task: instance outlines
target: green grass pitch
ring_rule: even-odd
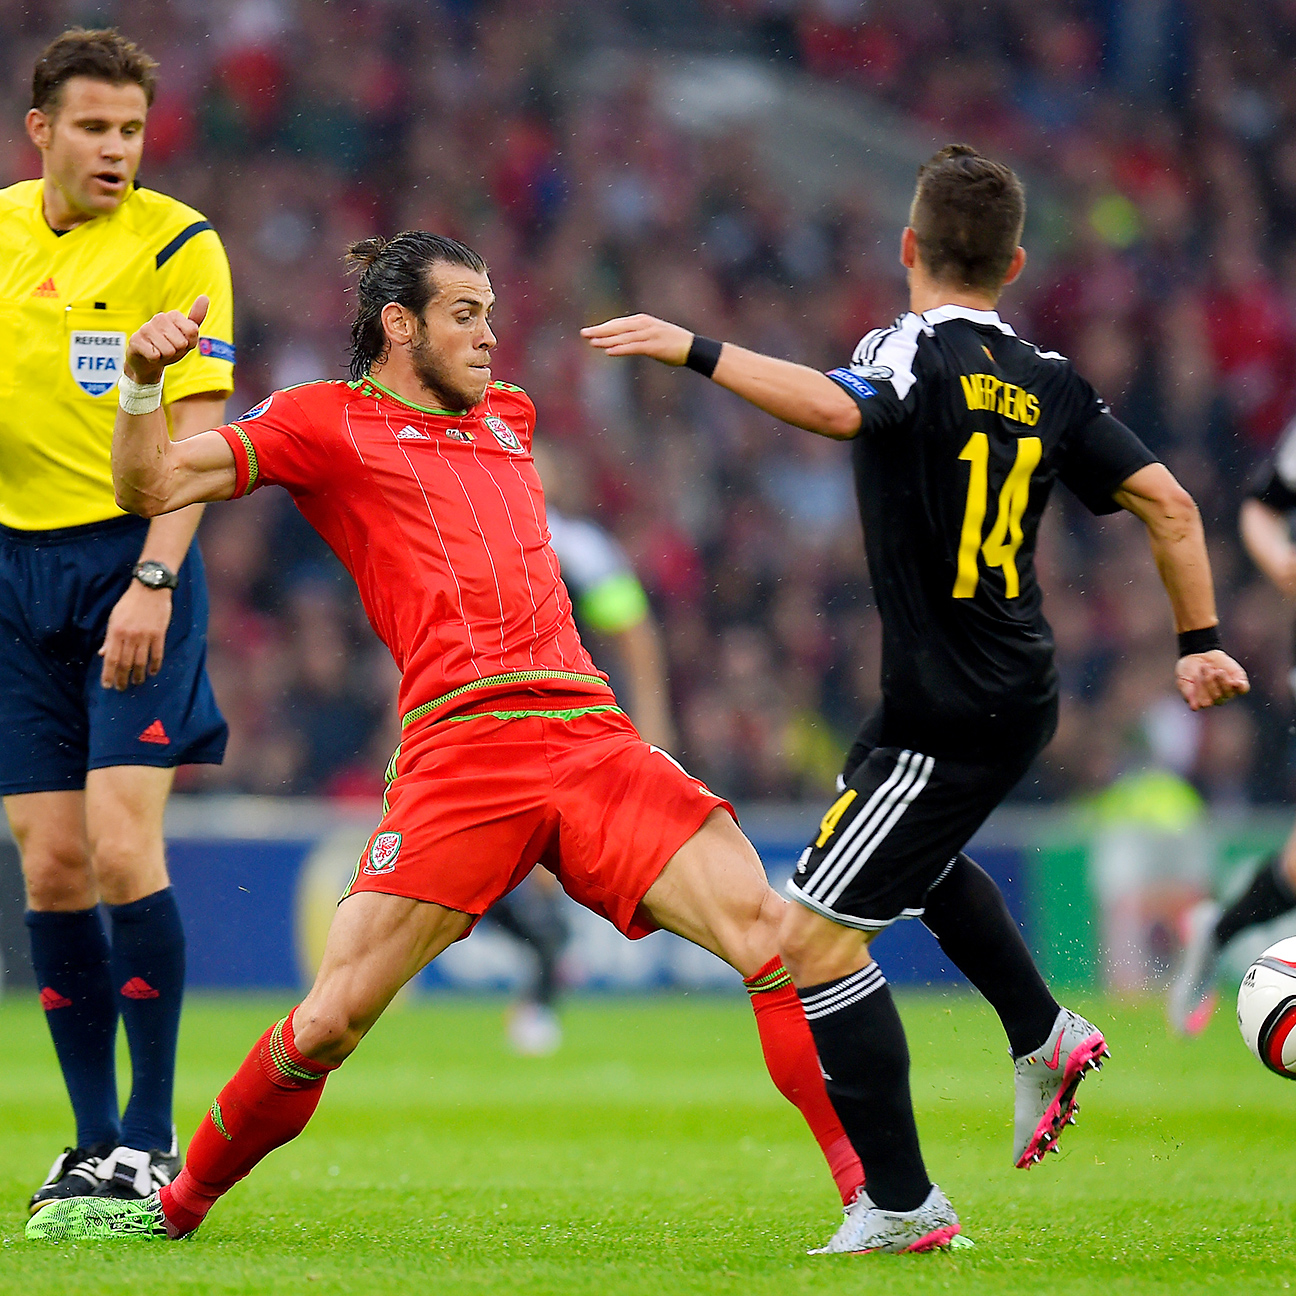
[[[930,1171],[957,1205],[975,1250],[916,1257],[806,1257],[805,1248],[825,1241],[839,1218],[834,1192],[808,1134],[765,1077],[748,1007],[738,997],[581,1000],[566,1008],[567,1044],[554,1058],[516,1059],[502,1045],[500,1003],[437,999],[395,1008],[330,1084],[318,1115],[303,1137],[270,1157],[222,1203],[194,1242],[48,1247],[24,1241],[25,1200],[70,1132],[69,1118],[38,1004],[27,996],[0,1003],[0,1292],[249,1293],[507,1293],[781,1296],[794,1293],[1281,1292],[1296,1280],[1296,1091],[1263,1070],[1242,1047],[1226,1009],[1200,1042],[1168,1039],[1158,1003],[1077,1002],[1107,1029],[1114,1059],[1084,1083],[1080,1124],[1066,1134],[1063,1153],[1027,1174],[1010,1168],[1011,1073],[997,1022],[968,996],[903,998],[914,1061],[914,1088]],[[287,1005],[266,998],[193,998],[187,1009],[181,1047],[178,1118],[186,1135],[257,1034]]]

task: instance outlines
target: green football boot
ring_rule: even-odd
[[[157,1193],[142,1200],[128,1200],[105,1197],[75,1197],[52,1202],[29,1219],[25,1233],[28,1239],[54,1242],[108,1240],[122,1238],[168,1239],[169,1235]]]

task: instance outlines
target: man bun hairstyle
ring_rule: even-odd
[[[400,304],[419,318],[438,290],[429,270],[437,264],[458,265],[479,273],[487,273],[487,264],[477,252],[449,237],[423,231],[404,231],[389,239],[370,237],[351,245],[346,258],[352,270],[359,273],[356,316],[351,329],[350,373],[355,381],[367,376],[372,365],[385,357],[388,345],[381,321],[381,312],[388,303]]]
[[[62,86],[71,78],[81,76],[118,85],[133,83],[140,86],[150,107],[155,97],[157,63],[142,49],[112,28],[94,30],[78,27],[66,31],[52,42],[37,59],[33,73],[31,108],[49,113],[58,110]]]
[[[1010,167],[986,158],[968,144],[948,144],[920,167],[909,222],[915,233],[921,262],[932,279],[948,286],[994,292],[1001,288],[1021,238],[1025,215],[1025,190]]]

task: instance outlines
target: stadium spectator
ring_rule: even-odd
[[[653,14],[603,0],[373,3],[310,9],[282,0],[210,6],[121,3],[120,24],[143,23],[178,75],[155,113],[147,182],[203,209],[223,235],[239,287],[240,409],[282,384],[342,375],[346,327],[341,248],[363,234],[433,226],[482,248],[504,296],[498,357],[546,411],[540,431],[583,462],[592,514],[631,555],[663,627],[685,762],[731,796],[819,797],[811,733],[841,745],[866,709],[870,670],[856,624],[872,615],[851,508],[841,509],[831,461],[693,385],[594,366],[574,342],[576,327],[631,303],[757,347],[829,367],[870,327],[899,312],[901,279],[867,192],[848,193],[816,212],[794,213],[758,164],[755,140],[732,131],[694,137],[672,119],[649,60],[630,57],[615,79],[577,75],[583,52],[608,43],[630,48]],[[1296,37],[1288,8],[1255,0],[1180,0],[1140,7],[1055,0],[932,3],[709,0],[691,8],[691,34],[865,93],[919,128],[1005,154],[1024,173],[1048,229],[1030,242],[1041,250],[1003,307],[1023,333],[1075,357],[1201,501],[1217,563],[1236,551],[1235,516],[1250,473],[1296,405],[1296,115],[1283,88]],[[271,500],[258,508],[259,539],[233,540],[209,517],[202,538],[214,553],[249,547],[214,593],[212,673],[234,729],[227,766],[183,773],[182,787],[275,792],[358,790],[340,771],[369,767],[362,752],[389,732],[363,652],[368,633],[347,589],[338,589],[337,683],[355,720],[349,750],[314,755],[282,686],[301,675],[293,593],[333,560]],[[1061,736],[1095,734],[1111,711],[1122,667],[1147,653],[1128,608],[1139,596],[1104,579],[1104,558],[1119,528],[1066,510],[1047,583],[1066,689]],[[1254,660],[1249,733],[1228,739],[1246,774],[1221,782],[1216,756],[1188,775],[1205,795],[1270,802],[1294,791],[1284,740],[1292,706],[1263,680],[1286,673],[1289,637],[1280,609],[1236,556],[1220,589],[1221,615],[1276,661]],[[1149,750],[1133,733],[1100,760],[1047,754],[1018,797],[1068,800],[1107,767],[1130,768]],[[3,7],[0,28],[11,69],[55,31],[43,10]],[[35,159],[18,136],[0,154],[0,182],[34,175]],[[778,700],[753,735],[751,695]],[[799,614],[814,615],[804,643],[786,629]],[[256,678],[251,696],[229,686]]]

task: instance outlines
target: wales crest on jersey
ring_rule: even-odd
[[[93,397],[101,396],[113,388],[121,376],[126,346],[127,333],[119,331],[85,330],[76,329],[70,333],[69,364],[72,377],[79,387]]]
[[[363,869],[366,874],[377,875],[388,873],[394,870],[402,841],[402,834],[393,830],[376,834],[369,848],[368,857]]]
[[[486,416],[483,420],[484,424],[492,433],[501,446],[510,452],[519,453],[524,452],[524,447],[517,436],[505,421],[495,416]]]

